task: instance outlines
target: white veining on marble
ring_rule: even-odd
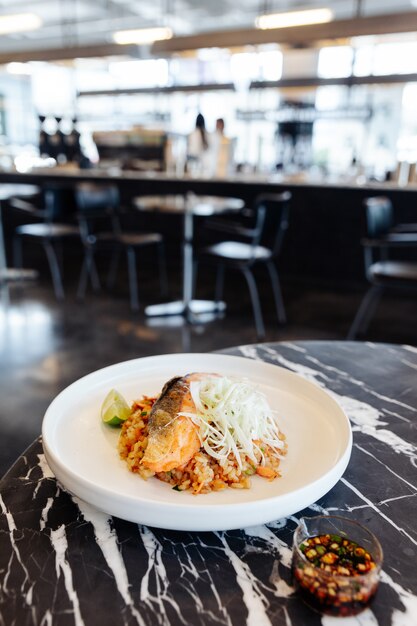
[[[322,386],[324,385],[317,382],[317,379],[331,380],[322,372],[300,363],[289,360],[282,355],[276,352],[274,349],[264,346],[263,351],[267,354],[269,358],[277,362],[281,365],[295,372],[307,380],[316,384]]]
[[[262,540],[266,545],[269,552],[277,552],[279,561],[284,566],[290,570],[291,569],[292,555],[292,551],[285,542],[281,540],[266,526],[257,526],[244,529],[244,532],[250,537],[256,537]],[[287,584],[287,582],[280,577],[278,573],[278,561],[277,561],[274,575],[270,576],[270,582],[274,585],[276,597],[283,598],[287,598],[294,594],[294,588]]]
[[[170,580],[163,561],[163,551],[162,546],[151,529],[145,526],[139,526],[142,541],[148,556],[148,565],[146,573],[142,578],[140,594],[141,602],[147,604],[155,617],[154,623],[163,626],[173,622],[166,612],[165,604],[169,604],[176,614],[175,620],[186,626],[190,623],[188,617],[182,613],[182,607],[173,592]],[[214,623],[218,622],[227,626],[233,626],[227,609],[224,605],[216,587],[215,581],[210,580],[206,586],[207,594],[212,593],[217,605],[217,613],[204,606],[204,600],[188,581],[184,576],[185,572],[189,574],[192,580],[197,580],[202,577],[186,548],[178,559],[178,564],[182,571],[177,580],[173,581],[183,587],[187,596],[191,596],[196,614],[200,616],[202,622]],[[204,545],[203,540],[196,540],[193,547],[197,549]],[[150,590],[150,576],[152,576],[152,583],[157,587],[154,595]],[[211,578],[209,570],[205,570],[205,576]],[[222,615],[220,619],[218,612]]]
[[[58,580],[62,572],[64,578],[64,582],[68,597],[72,605],[75,626],[86,626],[81,614],[78,597],[73,584],[72,570],[66,558],[66,554],[68,546],[65,530],[65,526],[61,525],[58,529],[50,531],[50,538],[52,546],[55,552],[56,575]]]
[[[340,618],[331,616],[323,615],[322,618],[322,626],[340,626],[341,619],[343,619],[343,626],[378,626],[378,621],[372,611],[368,608],[363,612],[355,616]]]
[[[267,523],[268,528],[279,529],[285,528],[287,522],[287,518],[280,518],[278,519]]]
[[[366,403],[357,400],[348,396],[341,396],[330,390],[327,390],[330,395],[336,399],[348,416],[352,424],[352,432],[358,431],[375,439],[385,444],[394,450],[394,452],[413,458],[417,456],[417,447],[386,428],[382,428],[388,424],[381,419],[382,415],[376,408]]]
[[[363,381],[356,379],[346,372],[335,367],[327,364],[316,358],[309,355],[306,359],[327,370],[336,373],[353,385],[360,387],[369,394],[387,403],[395,404],[413,412],[417,412],[417,408],[402,402],[399,400],[379,393],[370,387]]]
[[[47,462],[46,458],[44,454],[39,454],[37,455],[38,459],[38,465],[42,471],[42,476],[44,479],[49,478],[55,478],[55,477]]]
[[[253,359],[254,360],[262,361],[255,346],[249,345],[245,346],[243,346],[239,347],[239,350],[244,357]]]
[[[224,548],[224,553],[228,558],[236,573],[236,581],[242,591],[243,597],[243,601],[246,607],[248,614],[246,621],[246,626],[272,626],[271,622],[268,617],[265,610],[267,605],[266,599],[260,591],[258,586],[259,581],[254,577],[247,564],[242,561],[239,557],[229,546],[226,540],[226,536],[220,533],[216,533]]]
[[[407,533],[404,529],[400,527],[392,520],[386,515],[368,498],[363,494],[353,485],[343,477],[340,480],[371,508],[373,510],[387,522],[392,526],[402,535],[407,538],[415,545],[417,545],[417,540]]]
[[[167,575],[165,567],[161,558],[161,553],[162,549],[160,544],[157,540],[155,536],[147,526],[140,526],[141,536],[144,546],[148,555],[148,568],[145,576],[143,577],[141,587],[141,599],[146,601],[153,597],[149,590],[149,575],[152,570],[156,570],[158,590],[158,596],[160,591],[160,583],[167,580]]]
[[[7,508],[0,493],[0,507],[2,512],[6,519],[9,530],[9,537],[13,552],[10,556],[7,570],[3,576],[3,580],[2,582],[4,591],[7,591],[9,577],[12,572],[13,554],[14,554],[24,573],[24,578],[21,584],[21,592],[24,597],[26,595],[24,590],[26,583],[29,579],[29,573],[21,557],[19,549],[15,539],[15,533],[17,529],[13,516]]]
[[[385,505],[392,502],[396,502],[400,500],[414,498],[417,494],[404,494],[406,495],[402,495],[382,500],[376,503],[377,506]]]
[[[413,412],[417,412],[417,407],[404,403],[394,398],[380,394],[371,388],[364,382],[353,377],[343,370],[327,364],[313,356],[307,355],[306,359],[327,371],[336,373],[349,383],[358,386],[371,395],[387,403],[395,404]],[[279,359],[283,365],[285,365],[291,369],[299,365],[286,360],[272,349],[266,346],[265,350],[271,357],[279,356]],[[323,377],[323,373],[315,370],[311,370],[305,366],[300,366],[307,369],[307,374],[313,374],[313,381],[317,377]],[[296,346],[289,344],[285,344],[285,346],[292,349]],[[370,347],[375,348],[375,344],[366,344]],[[297,372],[303,375],[301,371]]]
[[[396,472],[384,463],[377,457],[367,450],[358,444],[354,444],[354,446],[364,453],[368,455],[377,462],[382,465],[385,469],[391,473],[399,480],[403,482],[416,491],[417,491],[417,486],[411,483]]]
[[[32,497],[33,501],[37,496],[38,492],[42,484],[42,480],[51,478],[55,478],[55,477],[50,468],[47,462],[44,454],[37,454],[38,462],[37,466],[41,468],[42,474],[42,479],[38,481],[38,482],[33,492]]]
[[[7,508],[1,495],[0,493],[0,504],[2,512],[5,516],[6,517],[10,533],[11,533],[17,529],[13,516]]]
[[[187,587],[188,594],[192,594],[195,604],[197,613],[201,618],[202,623],[218,623],[224,626],[232,626],[232,622],[227,605],[223,602],[222,589],[218,589],[209,569],[205,570],[205,577],[209,579],[206,583],[206,588],[210,590],[216,602],[216,608],[210,609],[204,605],[202,598],[198,592],[193,589],[192,585]],[[183,573],[188,572],[195,581],[201,578],[201,574],[193,561],[192,555],[188,549],[183,552],[179,561],[182,571],[179,577],[181,581],[183,577]],[[204,556],[201,549],[210,548],[199,535],[193,544],[193,548],[197,550],[201,561],[204,562]],[[183,626],[188,626],[189,622],[186,618]]]
[[[258,525],[259,526],[249,527],[244,529],[245,534],[250,537],[256,537],[263,540],[268,545],[268,549],[273,550],[278,553],[279,559],[284,566],[288,568],[291,568],[292,551],[285,542],[280,539],[266,526]]]
[[[286,607],[284,605],[283,609],[285,620],[285,626],[292,626],[292,622],[289,615]]]
[[[384,410],[384,414],[387,415],[391,416],[397,419],[406,423],[411,423],[413,420],[405,417],[394,411],[391,411],[385,408]]]
[[[53,626],[53,618],[51,613],[49,609],[45,612],[45,613],[41,621],[40,620],[39,626]]]
[[[342,396],[327,388],[320,379],[328,379],[323,373],[314,369],[289,360],[266,346],[265,350],[271,358],[307,379],[325,389],[342,407],[354,425],[353,430],[357,427],[360,432],[376,439],[393,448],[395,452],[409,456],[412,460],[416,458],[417,454],[417,447],[403,439],[388,429],[381,428],[381,426],[385,426],[387,422],[381,421],[381,413],[374,407],[364,402],[360,401],[348,396]],[[402,405],[403,407],[408,408],[408,405]],[[352,381],[348,376],[347,380]],[[413,407],[413,411],[417,410]]]
[[[149,591],[149,576],[154,566],[155,562],[156,541],[153,537],[148,537],[146,531],[146,527],[139,526],[143,543],[148,555],[148,561],[147,568],[145,573],[142,577],[140,591],[140,597],[141,601],[147,601],[151,595]]]
[[[215,581],[211,579],[210,570],[206,570],[204,575],[210,579],[206,584],[206,592],[202,597],[189,581],[191,579],[196,581],[201,577],[201,573],[194,563],[188,548],[180,552],[182,557],[178,556],[178,564],[182,571],[177,580],[171,582],[163,562],[163,547],[150,528],[140,525],[141,537],[148,556],[148,566],[146,574],[142,577],[141,592],[141,601],[148,604],[155,617],[155,623],[164,626],[172,622],[166,611],[165,604],[169,604],[176,614],[175,620],[186,626],[190,623],[188,615],[183,615],[182,607],[172,589],[172,582],[178,583],[183,588],[179,597],[185,592],[187,596],[191,596],[195,611],[202,623],[220,623],[226,626],[233,626],[227,607],[222,602],[222,598],[219,594]],[[204,605],[204,597],[212,593],[217,605],[216,612]],[[204,541],[197,538],[192,548],[199,550],[205,546]],[[149,588],[150,573],[152,577],[152,581],[156,586],[156,593],[152,594]],[[189,574],[186,579],[184,576],[185,572]]]
[[[325,515],[329,511],[324,507],[323,507],[316,502],[310,505],[309,508],[315,511],[319,514]]]
[[[101,550],[107,564],[112,572],[119,592],[129,610],[139,626],[146,626],[140,614],[135,607],[133,598],[130,593],[130,586],[126,569],[117,541],[117,535],[110,525],[111,518],[107,515],[95,509],[86,503],[73,496],[73,499],[79,508],[85,520],[92,524],[97,544]]]
[[[169,603],[176,613],[179,621],[183,624],[187,624],[187,620],[182,614],[181,608],[169,590],[169,580],[162,557],[162,547],[152,531],[147,526],[140,526],[141,536],[149,561],[148,568],[146,574],[142,580],[141,589],[141,600],[149,605],[152,611],[155,615],[155,624],[165,625],[170,622],[165,609],[164,602]],[[193,591],[190,586],[187,590],[192,595],[195,602],[197,612],[202,610],[201,600]],[[151,571],[153,573],[156,586],[156,594],[154,595],[150,592],[149,585],[149,580]],[[155,604],[157,608],[157,613],[155,610]]]
[[[415,364],[407,360],[403,359],[402,358],[401,362],[411,368],[417,370],[417,364]]]
[[[41,514],[40,525],[40,529],[43,530],[45,529],[49,511],[51,508],[53,504],[54,500],[52,497],[48,497],[47,501],[44,508],[43,509]]]
[[[413,593],[405,589],[391,578],[387,572],[383,569],[381,572],[381,581],[390,586],[399,598],[404,607],[404,611],[397,609],[394,610],[392,616],[391,626],[403,626],[416,623],[417,609],[417,596],[413,595]]]
[[[31,476],[30,476],[34,469],[34,467],[27,463],[27,457],[24,455],[22,455],[21,460],[23,461],[27,468],[27,472],[26,474],[21,476],[20,479],[20,480],[25,481],[30,480]]]

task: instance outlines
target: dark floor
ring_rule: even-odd
[[[40,283],[11,293],[11,305],[6,309],[0,307],[0,476],[39,433],[44,411],[57,393],[76,379],[98,368],[127,359],[149,355],[189,351],[202,352],[223,349],[230,346],[257,342],[245,284],[238,278],[227,283],[228,314],[222,319],[202,325],[184,326],[181,320],[173,319],[154,325],[141,314],[132,314],[129,309],[124,279],[120,280],[118,292],[111,294],[89,295],[83,304],[75,300],[76,280],[67,277],[67,296],[65,304],[55,302],[47,276]],[[261,284],[268,341],[323,339],[344,339],[363,292],[359,289],[334,291],[331,287],[300,285],[287,280],[282,286],[289,320],[285,327],[277,327],[267,282]],[[417,345],[417,301],[409,296],[386,296],[381,304],[365,338],[369,340]],[[144,304],[157,301],[151,281],[140,285]],[[210,296],[211,275],[203,275],[200,282],[207,285],[205,296]],[[179,290],[179,276],[169,276],[174,294]]]

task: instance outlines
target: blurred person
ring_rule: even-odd
[[[225,134],[225,124],[224,119],[220,117],[216,121],[215,131],[211,139],[211,143],[212,163],[211,167],[213,175],[217,177],[226,177],[230,172],[232,162],[233,142]]]
[[[221,136],[224,136],[224,133],[225,123],[223,118],[217,118],[216,123],[216,133]]]
[[[210,149],[208,134],[206,128],[204,116],[200,113],[197,115],[195,128],[189,136],[187,146],[187,170],[196,173],[209,173],[210,163]]]

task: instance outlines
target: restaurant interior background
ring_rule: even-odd
[[[123,222],[130,233],[145,230],[162,233],[167,248],[169,297],[179,296],[182,277],[182,214],[140,213],[134,200],[150,190],[159,194],[158,180],[178,181],[206,181],[205,194],[227,196],[223,182],[252,209],[257,186],[270,185],[292,194],[288,228],[277,263],[287,318],[286,324],[278,324],[268,276],[261,268],[257,279],[268,341],[289,341],[299,339],[345,339],[368,285],[363,262],[363,200],[376,195],[391,198],[398,221],[415,222],[417,179],[417,0],[286,0],[213,0],[203,3],[192,0],[162,0],[157,2],[64,0],[2,0],[0,14],[0,187],[7,188],[1,202],[7,265],[14,265],[13,244],[16,227],[40,220],[15,206],[22,189],[9,193],[9,185],[23,182],[9,173],[31,174],[30,184],[38,186],[26,200],[42,211],[47,191],[53,189],[54,217],[77,224],[74,172],[99,172],[106,182],[137,179],[122,196]],[[44,411],[57,392],[82,375],[115,362],[148,355],[187,351],[204,352],[257,341],[251,303],[243,277],[227,275],[224,296],[227,308],[223,315],[189,321],[182,316],[146,317],[143,307],[161,301],[154,260],[149,252],[139,253],[138,272],[140,311],[130,310],[127,266],[121,264],[114,289],[95,293],[89,285],[84,299],[76,298],[84,251],[81,239],[63,243],[64,299],[56,299],[44,249],[32,242],[24,241],[24,265],[37,273],[35,281],[0,283],[0,392],[0,473],[37,436]],[[417,344],[416,303],[414,291],[385,292],[362,340]],[[189,158],[189,141],[199,112],[204,116],[209,143],[216,138],[216,119],[224,119],[224,158],[214,157],[208,162]],[[199,296],[214,297],[214,273],[202,266],[195,283]],[[211,240],[204,217],[194,217],[196,249]],[[61,187],[35,179],[44,171],[61,174]],[[270,30],[257,17],[277,13],[279,21]],[[96,261],[102,284],[106,281],[108,257]],[[400,251],[398,258],[416,260],[416,247]],[[241,192],[250,183],[251,194]]]

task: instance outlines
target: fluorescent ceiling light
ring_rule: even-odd
[[[42,25],[42,21],[38,15],[30,13],[23,13],[19,14],[0,15],[0,34],[8,34],[29,31],[37,29]]]
[[[331,22],[333,19],[333,11],[328,8],[323,8],[321,9],[302,10],[280,13],[264,15],[257,17],[255,21],[256,28],[263,30],[285,28],[309,25]]]
[[[139,45],[143,44],[152,43],[155,41],[170,39],[173,35],[172,29],[168,27],[155,27],[157,28],[138,29],[118,31],[113,34],[113,38],[116,43],[124,45],[129,44],[135,44]]]

